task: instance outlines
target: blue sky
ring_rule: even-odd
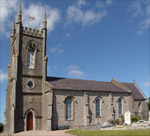
[[[113,78],[121,82],[133,82],[133,78],[147,97],[150,95],[150,75],[149,66],[150,37],[149,33],[150,27],[150,1],[148,0],[96,0],[25,0],[21,0],[22,8],[23,26],[41,29],[45,8],[47,12],[48,29],[47,44],[48,68],[48,76],[53,76],[71,78],[75,78],[91,80],[105,81],[109,81]],[[0,0],[0,39],[1,37],[0,46],[0,122],[4,121],[5,98],[6,96],[5,92],[7,84],[7,68],[9,61],[10,43],[10,39],[12,23],[14,18],[16,19],[19,4],[19,0]],[[35,21],[28,21],[28,15],[35,18]]]

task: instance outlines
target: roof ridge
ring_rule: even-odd
[[[119,82],[122,83],[133,84],[135,83],[129,82]]]
[[[111,82],[115,85],[129,92],[132,92],[130,89],[125,86],[120,82],[119,82],[116,80],[112,79]]]
[[[110,83],[112,82],[104,81],[99,81],[93,80],[81,79],[68,78],[58,77],[46,76],[49,78],[53,78],[64,79],[77,80],[87,81],[100,82]]]
[[[145,95],[138,86],[135,82],[133,83],[135,86],[139,91],[146,100],[147,98]]]

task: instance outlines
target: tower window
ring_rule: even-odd
[[[34,87],[34,83],[32,81],[28,81],[27,83],[27,87],[30,89],[33,89]]]
[[[27,84],[29,88],[32,88],[33,86],[33,84],[30,80]]]
[[[34,68],[35,58],[35,46],[32,42],[30,45],[29,43],[28,49],[28,53],[27,66],[29,68]]]
[[[28,51],[28,68],[34,68],[34,52],[30,51]]]

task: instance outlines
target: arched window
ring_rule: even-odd
[[[70,97],[66,99],[66,119],[68,120],[73,119],[73,104],[72,97],[71,99]]]
[[[30,43],[28,46],[28,53],[27,66],[29,68],[34,68],[35,62],[35,44],[34,43]]]
[[[96,110],[96,117],[100,117],[101,115],[101,111],[100,113],[101,107],[100,102],[100,98],[96,98],[95,100]]]
[[[122,98],[119,98],[118,101],[118,111],[119,115],[122,115],[123,114],[122,105]]]
[[[138,105],[138,110],[140,110],[141,106],[141,102],[139,102]]]

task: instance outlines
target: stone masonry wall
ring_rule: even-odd
[[[36,120],[36,128],[34,129],[39,130],[41,129],[41,122],[42,112],[41,108],[42,106],[41,99],[41,95],[36,94],[30,95],[32,94],[27,94],[23,96],[24,102],[23,114],[25,115],[26,112],[30,109],[34,110],[37,115]]]
[[[84,109],[84,104],[83,106],[84,101],[83,96],[84,96],[84,92],[82,91],[70,91],[58,90],[56,91],[55,89],[53,97],[54,98],[53,103],[53,129],[57,129],[55,128],[59,125],[69,125],[73,128],[80,125],[83,125]],[[72,120],[66,120],[65,113],[65,104],[64,102],[66,98],[67,97],[69,96],[73,96],[74,98],[74,119]]]
[[[56,129],[57,126],[62,125],[70,125],[72,129],[73,128],[78,127],[84,125],[84,91],[74,91],[58,90],[54,90],[53,112],[53,129]],[[109,94],[110,93],[88,91],[89,103],[89,109],[90,123],[95,124],[101,124],[110,119],[111,119],[110,113],[111,111],[110,105],[111,105]],[[130,100],[128,100],[132,97],[129,97],[129,93],[114,93],[112,94],[113,98],[113,107],[114,107],[112,112],[115,111],[113,119],[115,119],[119,118],[118,111],[118,99],[121,95],[123,99],[123,114],[130,109],[131,109]],[[74,98],[74,119],[69,121],[65,119],[65,105],[64,100],[69,96],[73,96]],[[97,118],[96,116],[95,107],[95,99],[96,97],[100,97],[101,101],[101,116]]]
[[[35,37],[23,35],[22,42],[22,57],[21,55],[22,61],[22,74],[28,75],[33,76],[31,75],[41,76],[42,74],[42,64],[43,58],[42,60],[43,54],[43,42],[42,38]],[[35,56],[35,67],[36,68],[32,69],[27,68],[27,61],[28,51],[27,46],[30,41],[34,41],[35,44],[37,48]]]
[[[147,101],[146,100],[144,101],[134,101],[133,104],[133,109],[134,113],[133,111],[134,115],[139,116],[142,118],[140,119],[148,120],[148,110]]]

